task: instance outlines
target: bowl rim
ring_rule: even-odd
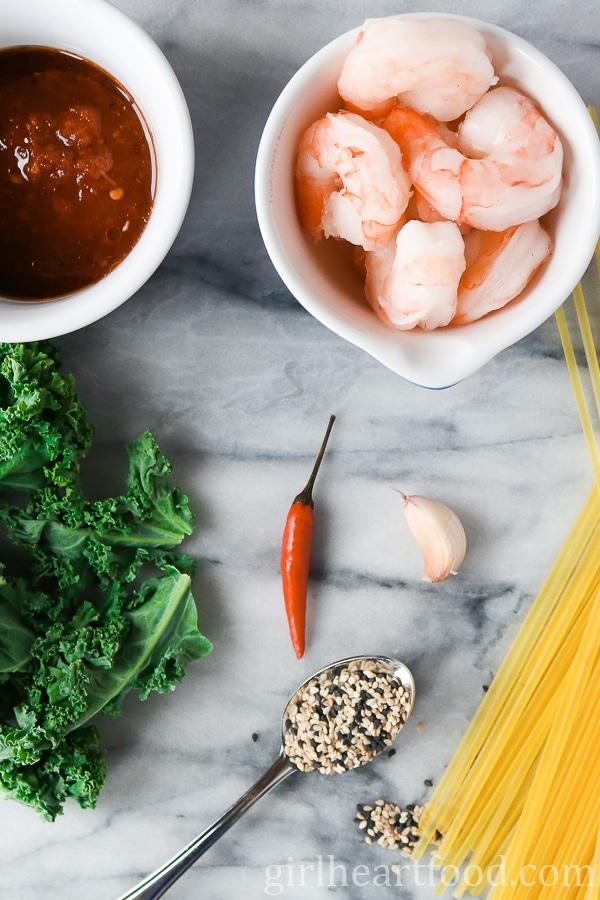
[[[398,13],[394,18],[443,18],[460,20],[472,25],[490,39],[508,44],[512,54],[522,54],[530,63],[546,72],[569,99],[571,116],[577,123],[578,159],[585,157],[585,166],[590,179],[585,192],[589,200],[589,222],[584,234],[573,245],[569,255],[569,265],[552,274],[555,295],[563,297],[550,309],[548,305],[520,304],[518,317],[507,307],[497,312],[470,324],[417,334],[389,329],[386,339],[374,339],[324,305],[321,298],[306,286],[303,272],[298,271],[280,239],[276,213],[276,201],[271,180],[276,164],[277,149],[282,141],[286,126],[306,88],[306,84],[326,66],[336,66],[355,41],[363,25],[344,32],[315,52],[291,77],[278,96],[266,121],[257,150],[254,183],[257,220],[266,250],[282,281],[303,307],[330,330],[369,353],[390,369],[409,381],[427,388],[448,387],[471,375],[500,352],[524,337],[548,319],[568,297],[585,272],[593,256],[600,231],[600,141],[588,109],[572,83],[558,66],[528,41],[503,27],[474,17],[448,13],[426,12]],[[430,347],[426,362],[419,360],[419,343],[422,351],[425,339]],[[396,335],[393,348],[390,335]]]
[[[31,45],[49,46],[75,53],[105,69],[129,92],[145,119],[154,140],[157,167],[155,196],[149,220],[139,239],[125,259],[100,281],[70,295],[46,301],[17,301],[0,297],[0,340],[7,342],[23,342],[53,338],[81,329],[115,310],[140,289],[163,261],[179,232],[188,208],[192,190],[195,164],[195,152],[192,122],[184,93],[172,67],[160,47],[141,26],[108,0],[61,0],[61,7],[72,22],[83,16],[110,28],[121,46],[127,46],[129,55],[138,53],[145,71],[154,73],[167,100],[164,104],[166,128],[179,139],[158,145],[155,116],[146,115],[147,106],[127,81],[105,64],[101,54],[83,46],[75,31],[58,40],[43,41],[41,29],[32,33]],[[0,48],[25,44],[12,41],[0,37]],[[52,5],[55,13],[59,0],[55,0]],[[48,0],[37,0],[40,7]]]

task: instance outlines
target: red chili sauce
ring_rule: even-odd
[[[99,281],[126,257],[138,240],[150,216],[153,203],[156,170],[152,140],[148,128],[132,97],[111,75],[85,59],[52,48],[18,47],[0,51],[0,296],[20,300],[46,300],[66,295]]]

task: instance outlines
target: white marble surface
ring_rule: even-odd
[[[353,822],[355,804],[383,797],[399,802],[422,801],[448,761],[592,484],[592,475],[554,320],[547,323],[461,384],[436,393],[410,385],[317,324],[283,288],[262,247],[253,207],[253,163],[262,125],[285,80],[323,43],[371,16],[422,8],[470,14],[507,26],[539,47],[567,73],[586,101],[600,107],[600,18],[596,1],[534,0],[457,0],[456,4],[343,0],[116,0],[160,43],[181,81],[191,109],[197,144],[197,174],[189,213],[177,242],[159,271],[137,295],[106,319],[58,341],[97,430],[95,460],[106,491],[122,484],[125,443],[149,427],[167,452],[197,514],[197,528],[185,548],[200,561],[195,587],[202,630],[215,642],[212,655],[193,665],[176,693],[140,703],[130,696],[123,717],[102,723],[110,774],[95,811],[82,811],[72,803],[54,824],[41,823],[31,811],[8,801],[0,804],[0,896],[13,900],[114,900],[189,841],[253,783],[278,752],[280,715],[289,692],[313,670],[342,656],[363,652],[394,653],[412,668],[417,682],[417,706],[391,757],[340,778],[295,775],[254,809],[168,893],[175,900],[282,897],[318,900],[325,898],[434,897],[425,869],[385,885],[385,868],[401,860],[392,852],[364,844]],[[316,490],[316,541],[310,589],[308,651],[300,663],[292,654],[282,607],[278,567],[281,530],[292,497],[303,486],[331,412],[338,417]],[[462,516],[469,539],[468,555],[459,576],[437,587],[421,582],[421,559],[390,485],[443,499]],[[311,866],[302,887],[300,865]]]

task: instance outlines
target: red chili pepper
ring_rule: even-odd
[[[295,498],[288,514],[283,536],[281,556],[281,567],[284,601],[292,644],[298,659],[304,655],[305,643],[306,607],[314,518],[313,513],[314,505],[312,494],[314,484],[335,418],[331,415],[325,436],[308,482],[304,488]]]

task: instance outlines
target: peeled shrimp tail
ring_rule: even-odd
[[[403,167],[399,148],[387,132],[356,114],[341,112],[336,114],[329,113],[306,130],[300,142],[296,168],[296,192],[301,224],[316,237],[338,237],[369,250],[395,237],[410,196],[410,183]]]
[[[489,90],[466,115],[458,130],[458,148],[448,146],[432,124],[413,110],[395,108],[384,120],[384,126],[400,146],[412,181],[430,205],[445,218],[485,231],[503,231],[510,227],[540,218],[557,204],[561,192],[563,155],[562,146],[557,134],[529,99],[515,89],[502,87]]]
[[[464,237],[468,265],[459,282],[457,309],[452,324],[465,324],[472,322],[493,311],[502,308],[521,293],[539,268],[551,254],[551,239],[537,220],[511,228],[504,232],[486,232],[472,231]]]
[[[464,241],[456,224],[451,222],[424,223],[417,220],[410,220],[402,227],[396,239],[378,250],[365,255],[366,278],[365,291],[369,303],[386,323],[397,329],[406,330],[417,326],[427,330],[447,325],[456,313],[458,283],[465,266]]]
[[[454,121],[467,110],[497,81],[484,36],[466,22],[447,19],[421,19],[403,16],[366,19],[355,45],[345,59],[338,82],[338,91],[348,105],[372,116],[385,115],[399,98],[401,104],[432,115],[440,121]]]
[[[407,108],[395,107],[383,121],[383,126],[395,140],[400,148],[410,179],[429,206],[445,219],[453,221],[460,219],[463,204],[460,175],[465,158],[457,149],[450,147],[438,133],[432,124],[417,112]]]

